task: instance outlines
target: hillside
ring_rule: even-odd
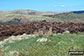
[[[81,14],[82,13],[79,14],[71,12],[55,13],[57,12],[43,12],[31,10],[16,10],[12,11],[4,12],[6,11],[0,11],[0,25],[13,24],[27,23],[30,22],[39,22],[45,20],[49,22],[84,22],[84,14],[83,13]],[[78,12],[79,12],[79,11],[78,10]],[[11,22],[11,23],[10,24],[10,22]]]
[[[12,14],[16,14],[27,15],[53,15],[57,13],[55,12],[43,12],[31,10],[15,10],[14,11],[10,11],[8,12]]]
[[[0,56],[70,56],[69,50],[70,51],[83,51],[84,49],[84,23],[83,24],[84,20],[84,16],[83,16],[84,14],[78,14],[70,12],[57,13],[53,12],[41,12],[29,10],[17,10],[13,11],[7,11],[9,12],[0,11]],[[81,23],[80,23],[78,23],[79,21],[80,22],[82,22]],[[72,20],[73,22],[71,22]],[[78,56],[80,56],[79,54]],[[11,25],[12,24],[14,25]],[[76,21],[77,23],[76,22],[75,24]]]
[[[64,12],[66,13],[62,13],[51,15],[42,15],[44,16],[53,18],[57,18],[63,21],[64,22],[84,22],[84,14],[79,14],[71,12]]]

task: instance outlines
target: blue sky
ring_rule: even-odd
[[[84,10],[84,0],[0,0],[0,10],[3,11],[8,11],[20,9],[27,9],[39,11],[49,11],[62,12],[71,11],[80,10]]]

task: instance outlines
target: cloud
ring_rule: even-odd
[[[66,6],[64,5],[60,5],[60,7],[64,8]]]
[[[65,8],[64,7],[66,6],[64,5],[54,5],[56,6],[52,6],[56,8],[57,7]]]

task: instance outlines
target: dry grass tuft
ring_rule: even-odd
[[[37,31],[33,33],[38,37],[41,36],[52,36],[53,34],[52,27],[50,27],[48,31],[46,30],[39,30],[37,33]]]
[[[52,36],[53,34],[52,27],[50,27],[48,33],[47,31],[46,36]]]

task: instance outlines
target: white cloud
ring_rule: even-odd
[[[64,8],[66,6],[64,5],[60,5],[60,7]]]
[[[56,8],[57,7],[65,8],[64,7],[66,6],[64,5],[54,5],[56,6],[52,6]]]

